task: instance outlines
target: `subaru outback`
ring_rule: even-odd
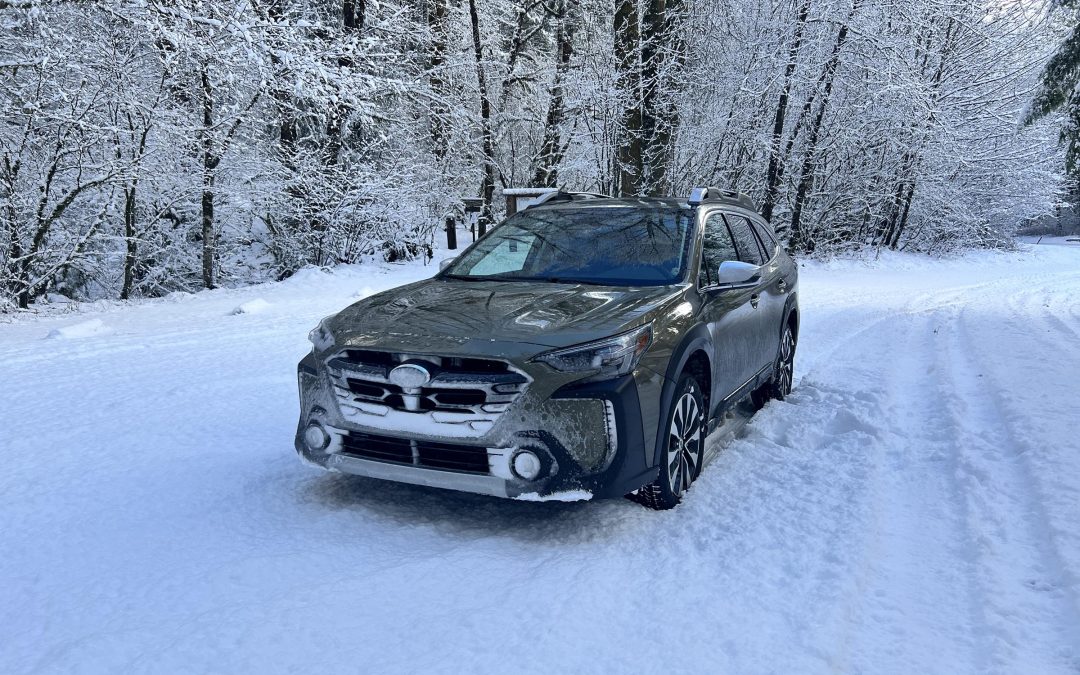
[[[799,322],[796,266],[746,196],[710,188],[696,188],[688,198],[614,198],[586,193],[554,192],[503,221],[429,279],[370,296],[325,319],[310,334],[313,349],[298,365],[301,415],[294,445],[302,458],[325,469],[376,478],[520,499],[571,500],[628,495],[655,509],[677,505],[706,464],[705,439],[730,409],[749,397],[757,406],[790,393]]]

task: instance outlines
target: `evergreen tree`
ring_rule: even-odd
[[[1052,113],[1061,110],[1065,115],[1065,122],[1060,133],[1060,140],[1066,147],[1066,171],[1071,180],[1074,194],[1080,194],[1080,86],[1080,21],[1076,16],[1080,6],[1080,0],[1057,0],[1056,6],[1072,13],[1071,20],[1072,27],[1065,39],[1048,61],[1040,77],[1039,85],[1034,99],[1021,118],[1024,125],[1030,125]]]

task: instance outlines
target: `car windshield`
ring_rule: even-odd
[[[522,280],[628,286],[633,285],[664,285],[679,282],[685,265],[691,212],[673,207],[636,205],[600,205],[528,209],[511,216],[450,265],[444,273],[446,277],[469,280]]]

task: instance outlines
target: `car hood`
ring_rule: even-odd
[[[536,282],[490,281],[468,281],[434,278],[377,294],[348,307],[329,320],[328,327],[334,335],[337,346],[363,346],[421,353],[491,353],[500,349],[521,352],[573,345],[622,332],[651,319],[650,314],[680,293],[681,287],[619,287]]]

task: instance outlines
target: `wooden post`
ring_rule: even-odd
[[[447,241],[447,248],[450,250],[457,250],[456,224],[454,218],[451,216],[447,216],[445,222]]]

